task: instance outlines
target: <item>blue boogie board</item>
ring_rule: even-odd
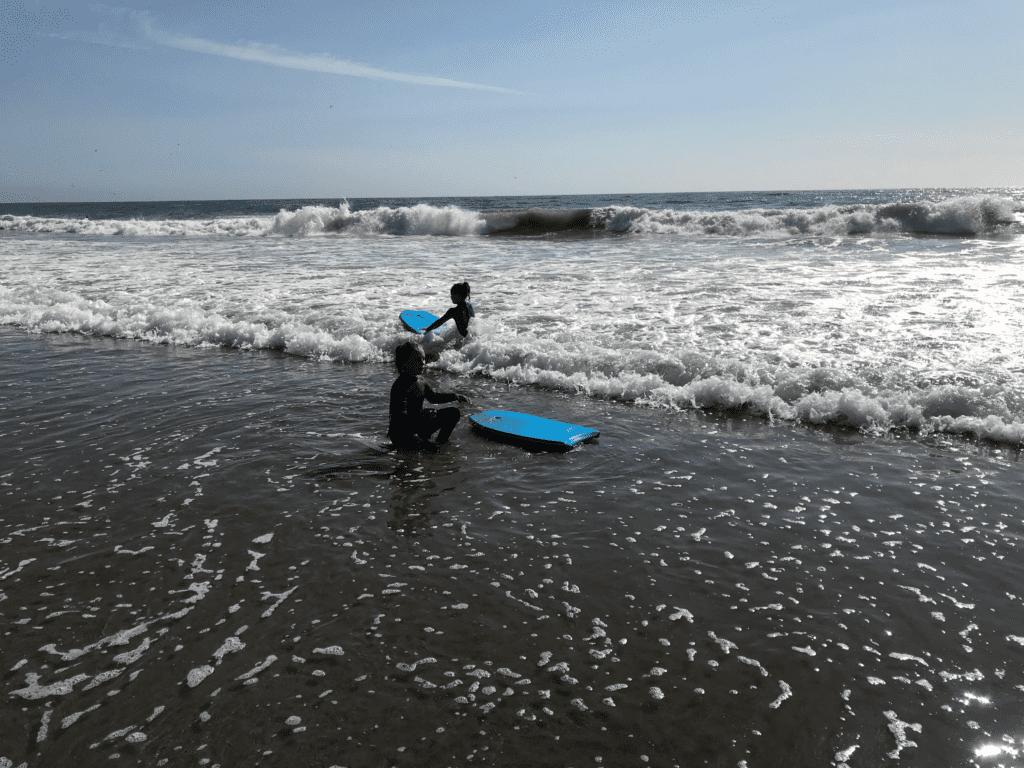
[[[517,444],[528,448],[563,451],[600,436],[598,430],[523,413],[493,410],[489,410],[469,417],[475,429],[485,436],[495,440]]]
[[[399,320],[406,329],[414,333],[423,333],[423,330],[437,320],[438,316],[426,311],[418,310],[405,310],[400,313]]]
[[[403,310],[399,316],[399,320],[406,329],[414,333],[423,333],[424,329],[436,321],[439,317],[429,312],[421,310]],[[446,324],[434,331],[439,333],[443,330],[450,329],[455,326]],[[473,306],[472,302],[468,302],[469,306]]]

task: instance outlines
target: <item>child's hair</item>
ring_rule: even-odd
[[[469,299],[470,293],[470,286],[468,282],[455,283],[451,288],[451,293],[463,300]]]
[[[415,357],[419,357],[420,361],[425,360],[425,356],[423,351],[419,345],[412,342],[406,342],[395,348],[395,365],[397,370],[404,373],[410,361]]]

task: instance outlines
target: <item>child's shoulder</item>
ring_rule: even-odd
[[[413,376],[402,373],[397,377],[393,384],[393,389],[398,389],[409,388],[421,384],[420,376]]]

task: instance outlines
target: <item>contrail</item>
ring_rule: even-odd
[[[387,71],[337,58],[328,54],[309,54],[287,50],[275,45],[258,43],[226,44],[202,38],[168,32],[157,27],[148,13],[129,11],[93,4],[90,9],[113,18],[117,29],[103,23],[97,33],[81,32],[55,33],[50,36],[66,39],[76,39],[104,45],[133,48],[140,48],[138,37],[155,44],[186,51],[218,56],[285,68],[422,85],[479,90],[513,94],[521,93],[510,89],[431,76]]]

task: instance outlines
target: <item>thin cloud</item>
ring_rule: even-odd
[[[47,36],[58,39],[80,41],[100,45],[140,50],[144,50],[151,47],[143,38],[140,28],[141,13],[123,8],[112,8],[97,4],[89,4],[90,10],[105,17],[96,31],[78,30],[51,33]]]
[[[259,43],[227,44],[201,38],[169,32],[157,27],[148,13],[93,4],[90,9],[107,17],[109,21],[100,25],[100,29],[94,33],[80,31],[54,34],[50,36],[111,46],[131,48],[144,48],[146,42],[176,49],[252,62],[270,66],[348,76],[432,86],[479,90],[513,94],[520,93],[510,89],[431,76],[387,71],[337,58],[328,54],[312,54],[290,51],[279,46]]]

